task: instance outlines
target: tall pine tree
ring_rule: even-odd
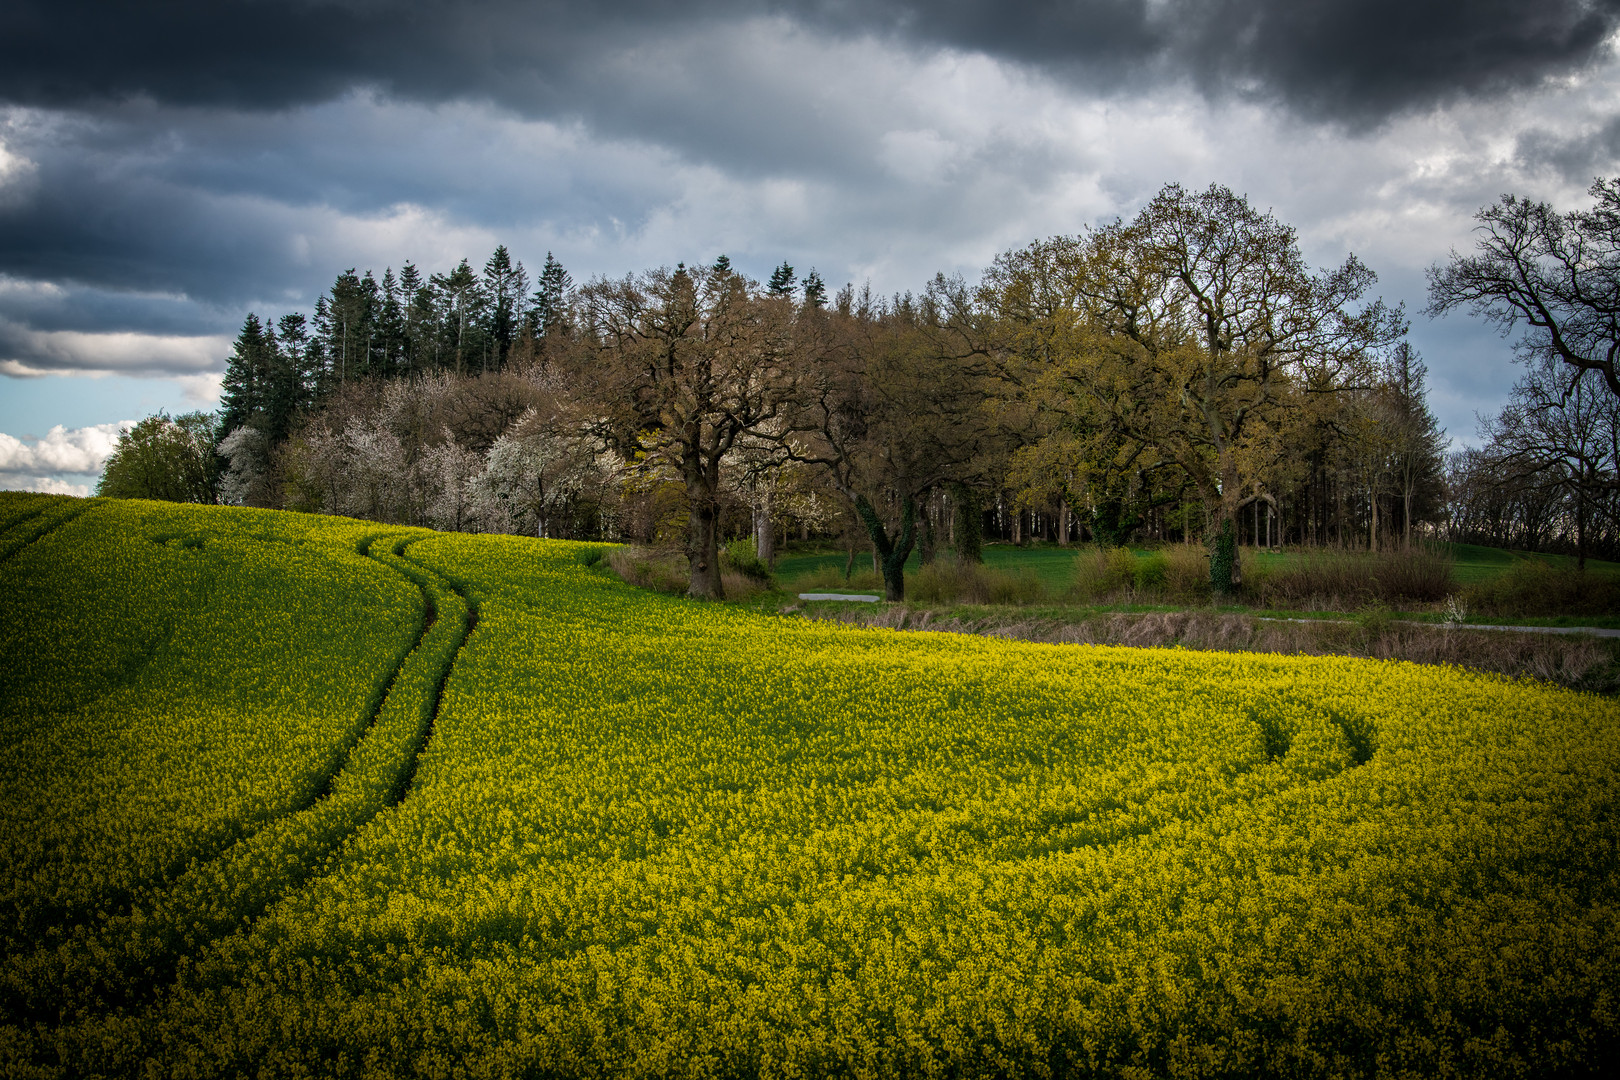
[[[525,296],[528,286],[527,274],[520,262],[514,263],[506,247],[500,244],[483,267],[482,289],[487,301],[484,313],[486,344],[486,367],[501,369],[520,331],[519,307]]]
[[[553,335],[563,323],[568,292],[572,285],[572,278],[549,250],[530,303],[529,316],[532,326],[532,332],[538,339]]]
[[[795,290],[796,278],[794,268],[785,261],[772,273],[767,285],[767,293],[774,297],[791,299]]]
[[[248,313],[227,364],[222,384],[219,432],[224,435],[251,421],[264,406],[266,385],[270,363],[266,328],[255,313]],[[273,332],[268,336],[273,340]]]
[[[827,303],[827,290],[825,284],[816,269],[812,268],[805,279],[803,288],[805,304],[812,308],[817,309],[825,307]]]

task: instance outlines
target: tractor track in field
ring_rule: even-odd
[[[435,577],[450,591],[460,598],[466,609],[466,623],[460,639],[447,662],[439,673],[435,686],[427,725],[421,739],[415,748],[387,807],[397,806],[405,799],[414,785],[421,756],[431,742],[437,727],[445,690],[456,662],[469,642],[478,622],[479,612],[476,604],[463,588],[447,577],[434,571],[406,554],[407,548],[428,538],[419,536],[400,540],[394,547],[394,554],[418,567],[421,571]],[[424,601],[431,604],[427,591],[423,589]]]
[[[401,804],[413,787],[421,754],[432,740],[448,679],[478,620],[476,607],[460,586],[403,554],[405,548],[423,538],[383,532],[366,537],[356,546],[360,554],[413,581],[423,598],[422,626],[400,655],[370,703],[369,713],[313,796],[292,809],[256,824],[251,831],[220,843],[202,859],[192,858],[183,870],[167,872],[160,879],[99,898],[90,911],[59,911],[54,925],[66,930],[74,946],[100,958],[100,970],[77,990],[105,1005],[129,1006],[174,983],[181,957],[239,930],[264,914],[277,900],[331,869],[327,858],[380,814]],[[319,812],[375,727],[402,674],[441,618],[430,589],[371,550],[378,541],[391,541],[393,554],[456,595],[466,606],[466,617],[453,648],[447,649],[445,661],[425,675],[431,685],[431,702],[419,736],[412,739],[381,799],[339,815],[314,849],[302,850],[295,866],[280,865],[275,879],[256,889],[241,889],[237,897],[203,911],[174,910],[166,918],[175,925],[158,935],[166,942],[155,954],[149,945],[130,946],[124,921],[134,914],[137,898],[168,897],[188,874],[202,880],[211,869],[236,856],[252,864],[254,839],[303,815]],[[49,1024],[58,1018],[55,1003],[45,1010],[0,988],[0,1018]],[[200,900],[216,900],[204,888]],[[151,935],[150,923],[141,933]]]
[[[22,533],[15,537],[8,536],[0,540],[0,563],[4,563],[32,545],[94,508],[92,500],[85,500],[82,504],[58,516],[50,515],[51,506],[42,507],[39,511],[26,514],[11,523],[5,530],[7,534],[17,529],[23,529]],[[31,535],[27,532],[31,526],[34,530]],[[41,523],[40,518],[47,519]]]
[[[103,895],[93,901],[42,911],[30,924],[42,922],[50,926],[67,929],[85,925],[99,918],[128,916],[138,894],[169,889],[185,872],[226,858],[233,849],[251,842],[258,834],[284,820],[309,811],[330,795],[334,783],[347,766],[355,751],[375,724],[389,693],[409,658],[425,637],[432,624],[432,604],[423,590],[425,608],[422,626],[413,640],[399,652],[390,671],[375,689],[367,704],[366,718],[351,735],[337,757],[336,763],[317,784],[313,794],[281,812],[252,823],[233,835],[222,837],[198,851],[194,850],[148,879]],[[362,554],[368,556],[370,544],[388,533],[364,539],[359,546]],[[82,510],[55,524],[57,528]],[[147,655],[142,658],[143,663],[152,657]]]
[[[39,505],[27,508],[9,519],[0,525],[0,535],[21,526],[26,522],[38,517],[53,505],[48,498],[42,498]]]

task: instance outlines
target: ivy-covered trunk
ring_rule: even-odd
[[[1239,565],[1233,520],[1223,516],[1220,529],[1211,540],[1209,561],[1211,589],[1216,596],[1223,597],[1235,593],[1240,583]]]
[[[1242,584],[1241,561],[1236,539],[1241,498],[1241,484],[1235,461],[1229,450],[1223,449],[1221,456],[1220,526],[1211,544],[1210,573],[1211,587],[1217,595],[1230,595],[1238,591]],[[1218,559],[1221,565],[1220,576],[1216,577]]]
[[[953,544],[957,561],[963,563],[982,563],[983,510],[976,493],[965,484],[953,483],[950,488],[954,516],[953,527]]]
[[[913,548],[916,535],[916,505],[912,495],[902,495],[898,538],[891,539],[881,519],[865,496],[856,496],[855,507],[872,541],[876,558],[884,580],[885,600],[898,603],[904,599],[904,566]]]

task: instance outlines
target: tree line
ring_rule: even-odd
[[[247,319],[228,365],[221,408],[213,427],[214,498],[446,528],[675,543],[687,554],[693,595],[719,596],[721,541],[746,534],[769,563],[781,536],[839,538],[850,552],[870,549],[891,599],[901,598],[909,556],[975,558],[983,539],[1208,542],[1212,585],[1225,592],[1240,584],[1242,543],[1408,544],[1418,535],[1473,535],[1511,516],[1454,496],[1482,485],[1498,497],[1509,488],[1479,466],[1513,470],[1515,491],[1571,498],[1582,550],[1613,536],[1612,503],[1577,492],[1614,491],[1615,453],[1561,466],[1498,421],[1487,457],[1445,456],[1445,439],[1426,403],[1426,367],[1405,338],[1405,314],[1370,295],[1376,275],[1353,256],[1337,267],[1309,266],[1293,229],[1220,185],[1198,192],[1169,184],[1134,218],[1001,254],[976,284],[940,275],[917,292],[884,297],[847,285],[832,295],[814,270],[801,283],[785,261],[761,287],[724,258],[576,284],[550,255],[534,286],[503,246],[475,273],[465,259],[449,274],[341,274],[309,318]],[[1439,282],[1467,262],[1457,255],[1434,283],[1434,311],[1488,300],[1451,298]],[[1512,417],[1574,416],[1566,392],[1553,410],[1529,400]],[[1612,405],[1615,395],[1575,380],[1576,398]],[[1586,488],[1552,480],[1575,468]]]

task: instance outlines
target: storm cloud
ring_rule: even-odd
[[[1037,67],[1086,87],[1128,92],[1172,78],[1188,78],[1208,93],[1233,93],[1278,101],[1306,116],[1364,123],[1465,95],[1528,87],[1590,62],[1620,19],[1620,0],[1321,0],[984,0],[760,3],[747,0],[703,0],[677,5],[654,2],[531,3],[514,0],[291,0],[185,0],[161,4],[130,4],[107,0],[14,0],[0,11],[0,97],[22,103],[66,108],[141,95],[173,104],[271,108],[328,100],[360,85],[421,102],[484,98],[533,116],[577,115],[621,125],[639,114],[614,108],[614,90],[634,95],[637,70],[658,76],[665,46],[756,18],[784,19],[823,33],[977,52]],[[701,71],[701,76],[725,82],[724,68]]]
[[[191,408],[216,380],[243,315],[304,311],[343,268],[443,270],[505,244],[532,269],[551,251],[580,279],[726,254],[758,277],[784,259],[837,285],[869,279],[881,292],[917,287],[937,271],[975,276],[1000,250],[1132,213],[1166,181],[1228,184],[1298,226],[1310,258],[1327,265],[1354,251],[1382,274],[1381,292],[1421,309],[1423,267],[1469,241],[1470,214],[1505,190],[1568,203],[1598,174],[1620,169],[1620,95],[1614,49],[1620,0],[1442,3],[1431,0],[1111,0],[914,3],[700,1],[680,5],[342,0],[136,4],[15,0],[0,6],[0,380],[26,425],[40,431],[54,424],[42,386],[135,377],[175,387],[171,409]],[[1433,368],[1437,410],[1459,435],[1500,398],[1514,371],[1506,346],[1459,320],[1413,326]]]

